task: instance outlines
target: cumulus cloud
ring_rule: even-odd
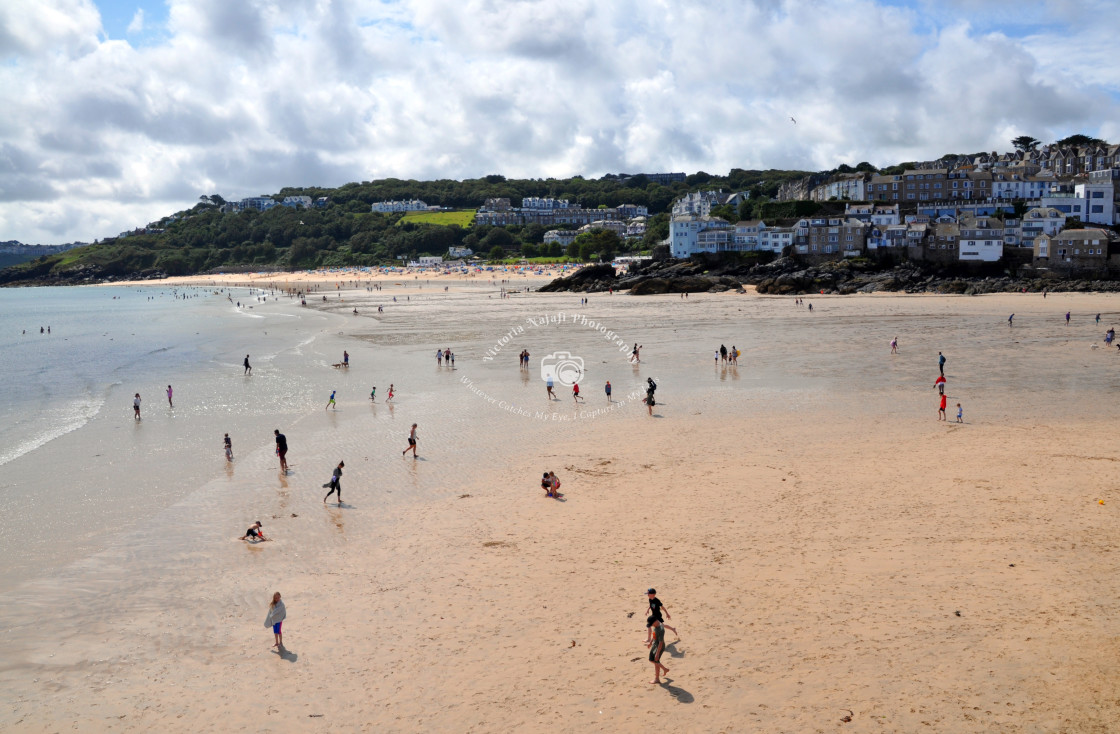
[[[169,0],[166,25],[158,29],[138,9],[128,33],[157,33],[157,44],[107,39],[92,0],[9,0],[0,9],[0,188],[0,238],[47,243],[112,235],[192,204],[202,192],[234,198],[302,185],[332,186],[379,177],[559,176],[666,170],[725,172],[731,167],[820,169],[865,160],[881,165],[957,152],[1004,149],[1017,133],[1049,139],[1076,131],[1115,136],[1120,82],[1108,30],[1120,16],[1112,1],[1007,1],[767,0],[620,0],[610,3],[581,0]]]

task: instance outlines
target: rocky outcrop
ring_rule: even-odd
[[[785,256],[771,262],[675,260],[647,261],[618,276],[609,265],[592,266],[542,287],[541,291],[603,292],[610,288],[636,295],[712,292],[742,289],[742,284],[754,285],[761,294],[784,295],[802,295],[818,293],[845,294],[885,292],[932,293],[968,295],[1005,292],[1075,291],[1080,292],[1120,292],[1120,280],[1067,280],[1051,277],[965,274],[934,265],[911,262],[890,266],[863,259],[832,261],[811,265]]]

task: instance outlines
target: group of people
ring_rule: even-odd
[[[737,365],[737,359],[742,353],[733,345],[729,351],[726,346],[722,344],[715,353],[715,362]]]
[[[448,347],[443,350],[437,349],[436,357],[437,359],[437,366],[442,366],[445,362],[450,367],[454,368],[455,360],[455,355]]]
[[[560,495],[559,490],[561,483],[553,471],[544,471],[541,481],[541,487],[544,489],[546,497],[558,498]]]

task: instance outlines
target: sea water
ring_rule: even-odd
[[[242,288],[221,290],[215,287],[177,288],[149,286],[0,289],[0,552],[6,560],[0,574],[0,590],[96,550],[101,540],[141,522],[185,496],[213,475],[223,461],[222,434],[230,432],[238,449],[269,444],[273,420],[303,411],[305,394],[296,371],[277,370],[275,360],[322,332],[330,317],[300,308],[288,297]],[[134,394],[141,393],[141,421],[134,420],[132,406]],[[241,363],[249,353],[254,375],[245,375]],[[174,408],[165,396],[168,385],[173,387]]]

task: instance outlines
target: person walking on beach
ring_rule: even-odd
[[[244,536],[239,539],[243,541],[254,540],[265,541],[269,540],[263,535],[262,527],[262,523],[258,520],[251,526],[247,530]]]
[[[226,458],[228,463],[233,460],[232,443],[231,439],[228,433],[224,434],[223,444]]]
[[[939,354],[938,361],[940,374],[943,376],[944,374],[944,366],[946,359],[943,354],[939,350]]]
[[[141,420],[141,411],[140,413],[141,399],[139,393],[136,393],[134,397],[133,403],[134,413],[134,420]]]
[[[645,398],[643,402],[647,403],[647,411],[650,416],[652,416],[652,409],[656,403],[655,402],[654,394],[652,391],[648,391]]]
[[[671,619],[671,615],[668,613],[667,609],[657,597],[655,589],[651,588],[647,591],[648,606],[648,610],[651,616],[655,618],[663,624],[665,624],[665,617]],[[665,625],[667,629],[672,630],[679,640],[679,634],[675,628]],[[649,637],[647,635],[647,645],[649,641]]]
[[[809,303],[807,308],[810,313],[812,312],[813,308],[811,303]]]
[[[934,387],[938,389],[940,395],[944,395],[946,380],[942,373],[935,381]]]
[[[349,358],[348,351],[344,350],[343,365],[346,369],[349,365]]]
[[[417,446],[418,438],[416,433],[417,431],[417,424],[413,423],[409,432],[408,441],[409,446],[402,452],[402,456],[407,454],[410,449],[413,453],[415,460],[417,457]]]
[[[649,651],[649,661],[654,664],[654,678],[650,683],[656,685],[661,685],[660,676],[662,672],[667,674],[670,670],[661,664],[660,660],[665,648],[664,637],[665,630],[661,621],[652,615],[647,618],[647,625],[650,632],[647,644]]]
[[[550,401],[555,398],[553,391],[554,383],[551,374],[546,378],[546,392],[547,396]]]
[[[394,386],[392,382],[388,391],[386,402],[387,403],[391,402],[394,395]]]
[[[721,361],[726,362],[727,360],[727,350],[725,345],[721,344],[719,350]]]
[[[249,360],[249,355],[247,354],[243,362],[244,370],[243,374],[247,375],[251,375],[252,369]]]
[[[1095,322],[1099,325],[1101,318],[1100,313],[1098,313],[1095,318]]]
[[[1013,319],[1015,314],[1013,312],[1008,318],[1008,323],[1009,327],[1013,327]]]
[[[173,404],[172,400],[173,394],[172,386],[168,384],[166,392],[169,404],[169,407],[173,408]]]
[[[946,416],[946,412],[947,398],[944,394],[941,394],[938,415],[938,420],[941,421],[947,420]]]
[[[893,337],[890,343],[891,350],[890,353],[893,354],[897,354],[897,337]]]
[[[441,349],[437,349],[437,367],[442,366],[443,358],[443,352]]]
[[[957,406],[957,410],[956,421],[958,423],[963,423],[963,410],[960,403],[957,403],[956,408]]]
[[[288,447],[285,435],[280,433],[278,429],[275,429],[274,432],[276,448],[276,452],[280,462],[280,468],[286,475],[288,471],[288,465],[286,461],[286,455]]]
[[[635,343],[632,350],[631,358],[631,362],[640,363],[640,350],[642,347],[636,343]]]
[[[1071,314],[1068,310],[1065,316],[1065,320],[1066,326],[1068,326],[1070,322]]]
[[[325,407],[325,410],[332,407],[336,405],[335,399],[336,391],[332,390],[329,399],[328,403]]]
[[[605,390],[606,396],[608,400],[608,404],[612,402],[611,393],[612,393],[612,389],[609,379],[605,385]]]
[[[715,350],[714,355],[714,359],[717,367],[720,359],[720,354],[718,350]]]
[[[453,352],[449,352],[448,357],[450,364],[451,367],[454,371],[455,361],[455,356]]]
[[[341,496],[341,488],[340,481],[343,469],[345,465],[343,461],[340,461],[333,471],[332,476],[328,483],[324,484],[322,488],[330,488],[323,500],[324,504],[332,494],[337,492],[338,505],[341,507],[342,503]]]
[[[574,402],[578,403],[582,399],[579,393],[579,387],[578,383],[573,383],[573,396]]]
[[[275,643],[273,647],[283,649],[282,634],[282,624],[286,617],[286,610],[280,592],[275,592],[269,607],[264,626],[271,627],[275,637]]]
[[[374,402],[376,402],[376,386],[373,386],[371,390],[370,396],[370,400]]]

